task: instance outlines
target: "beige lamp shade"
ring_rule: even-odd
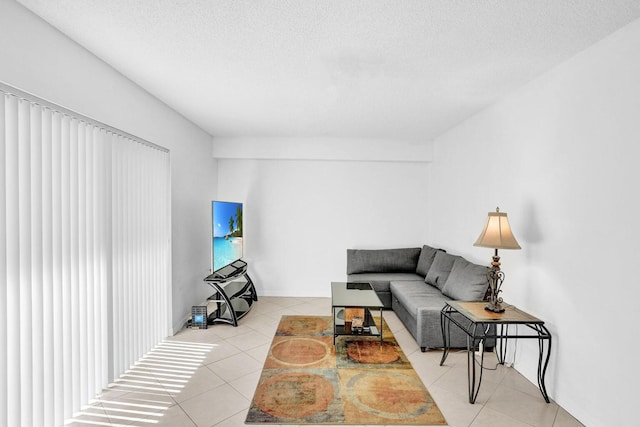
[[[496,209],[496,212],[489,212],[488,217],[482,232],[474,244],[474,246],[485,247],[499,249],[521,249],[512,232],[508,221],[507,214]]]

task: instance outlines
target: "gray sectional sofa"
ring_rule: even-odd
[[[488,289],[487,272],[488,267],[474,264],[461,257],[425,245],[421,248],[408,248],[365,250],[361,249],[347,249],[347,280],[354,282],[370,282],[387,310],[392,308],[416,340],[422,351],[443,346],[440,318],[440,312],[447,300],[476,301],[484,300]],[[456,327],[451,327],[451,347],[467,348],[466,335]],[[493,342],[486,342],[485,346],[492,346]]]

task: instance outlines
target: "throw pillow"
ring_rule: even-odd
[[[416,270],[416,273],[426,278],[426,276],[434,260],[436,253],[438,250],[429,246],[424,245],[421,250]]]
[[[434,260],[425,278],[425,282],[436,287],[442,291],[453,266],[455,260],[461,257],[457,256],[451,255],[442,251],[437,251],[435,255]]]
[[[480,265],[474,264],[461,257],[455,260],[450,274],[442,291],[443,294],[453,299],[463,301],[482,301],[486,293],[488,286],[488,282],[487,275],[488,267]]]

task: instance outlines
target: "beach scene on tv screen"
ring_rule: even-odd
[[[213,270],[215,271],[241,258],[243,254],[243,233],[242,218],[243,214],[242,203],[230,202],[223,202],[213,201]]]

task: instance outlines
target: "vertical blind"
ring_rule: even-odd
[[[167,150],[0,83],[0,426],[60,426],[108,384],[166,336],[169,330],[170,284],[170,189],[169,154]]]

